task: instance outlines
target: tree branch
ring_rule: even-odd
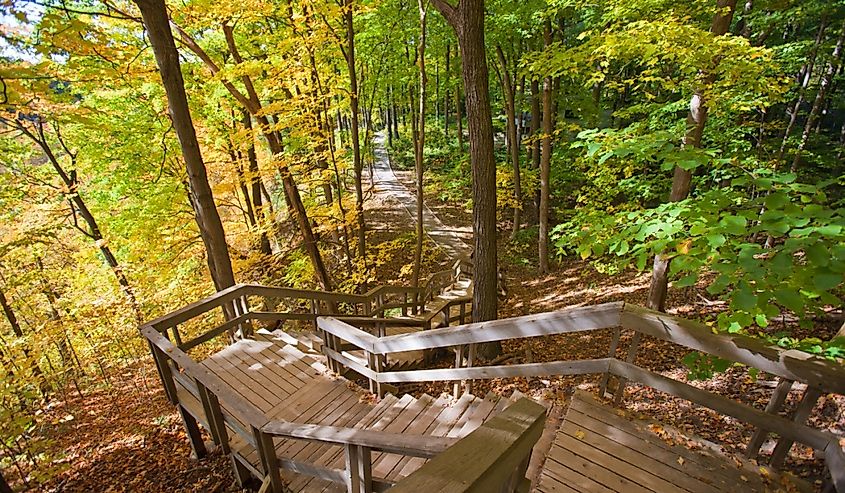
[[[443,16],[452,27],[457,30],[459,26],[459,16],[458,18],[460,3],[457,7],[450,4],[445,0],[430,0],[434,6]]]

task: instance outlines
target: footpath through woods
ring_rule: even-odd
[[[372,168],[371,183],[372,196],[365,204],[365,209],[371,213],[368,224],[374,224],[371,219],[375,219],[375,226],[403,229],[414,225],[416,214],[416,195],[401,182],[390,164],[390,159],[385,144],[385,135],[379,131],[374,138],[374,164]],[[471,251],[472,235],[471,230],[446,226],[436,214],[424,203],[423,212],[423,227],[428,237],[442,249],[446,258],[453,259],[463,255],[469,255]],[[395,207],[389,208],[390,203],[397,203],[410,215],[410,223],[403,214],[397,215]],[[396,221],[394,225],[385,223]]]

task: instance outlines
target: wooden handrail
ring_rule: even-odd
[[[521,338],[559,334],[608,328],[619,325],[619,318],[623,303],[615,302],[587,307],[572,308],[546,313],[437,329],[416,333],[402,334],[371,339],[362,340],[359,333],[366,333],[355,327],[341,322],[333,317],[317,317],[318,327],[375,354],[386,354],[403,351],[432,349],[469,344],[475,344]],[[369,346],[360,346],[357,341]]]
[[[281,421],[270,421],[262,427],[262,431],[273,436],[305,440],[340,445],[349,445],[366,447],[373,450],[415,457],[430,458],[442,452],[459,440],[455,438],[420,435],[412,435],[354,428],[307,424],[300,424]]]
[[[503,491],[514,491],[526,481],[524,476],[533,446],[538,440],[543,430],[546,414],[544,407],[524,397],[460,440],[444,452],[438,455],[390,489],[392,493],[412,493],[423,492],[456,493]]]

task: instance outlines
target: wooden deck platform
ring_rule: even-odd
[[[288,337],[265,340],[240,340],[204,360],[200,363],[230,386],[238,395],[258,408],[270,419],[306,424],[328,425],[408,434],[460,438],[466,436],[487,420],[505,409],[512,401],[490,393],[484,399],[467,394],[456,401],[445,395],[437,398],[425,395],[417,399],[408,394],[400,398],[389,395],[377,402],[368,392],[345,379],[331,376],[321,362],[287,343]],[[330,469],[344,468],[344,447],[297,440],[275,438],[274,443],[279,460],[307,464],[312,474],[318,468]],[[372,460],[372,477],[391,483],[409,475],[423,465],[427,460],[384,453],[374,453]],[[282,470],[282,478],[292,491],[345,491],[344,485],[317,477]],[[231,447],[250,462],[247,466],[260,477],[261,464],[257,450],[235,436]],[[191,401],[188,406],[196,416],[202,416],[200,403],[179,386],[180,401]]]
[[[622,411],[601,403],[591,394],[579,390],[574,395],[562,424],[547,455],[536,491],[541,493],[564,492],[619,492],[630,493],[676,492],[705,493],[749,491],[804,491],[809,488],[805,483],[755,468],[749,463],[735,462],[704,448],[693,450],[685,446],[672,444],[657,435],[664,429],[653,422],[631,418]]]

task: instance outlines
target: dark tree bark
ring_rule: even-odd
[[[462,74],[467,104],[467,120],[469,133],[473,186],[473,225],[475,241],[473,282],[473,321],[477,322],[497,319],[497,254],[495,161],[493,151],[493,133],[489,94],[488,70],[484,38],[484,0],[461,0],[455,8],[444,0],[432,0],[432,4],[437,8],[456,32],[462,59]],[[488,358],[502,351],[500,344],[485,344],[480,350],[480,356]]]
[[[235,284],[234,276],[222,223],[215,205],[190,113],[181,72],[178,53],[170,30],[168,14],[163,0],[136,0],[156,59],[167,96],[172,122],[180,143],[187,171],[192,203],[202,239],[207,252],[207,259],[212,278],[217,290],[222,290]]]
[[[826,18],[822,17],[814,44],[807,58],[807,61],[802,68],[799,74],[800,85],[798,97],[789,115],[789,119],[776,159],[778,163],[782,161],[785,152],[786,146],[797,119],[801,107],[805,101],[806,91],[813,74],[819,46],[823,40],[823,36],[827,26]]]
[[[19,338],[23,338],[24,334],[21,326],[13,309],[9,303],[2,288],[0,288],[0,307],[1,307],[14,335]],[[41,370],[36,361],[31,358],[31,351],[28,345],[24,342],[21,348],[25,358],[28,360],[32,375],[38,383],[42,396],[47,397],[47,387]]]
[[[505,105],[507,120],[508,149],[510,156],[514,178],[514,196],[515,204],[513,212],[513,223],[512,238],[520,231],[522,205],[522,195],[520,173],[520,147],[516,123],[516,95],[515,80],[509,67],[507,59],[500,45],[496,45],[496,50],[499,63],[501,67],[501,78],[505,100]]]
[[[259,225],[260,233],[259,232],[260,250],[263,254],[269,255],[273,253],[267,233],[260,225],[262,219],[266,220],[273,209],[269,202],[265,208],[263,204],[262,191],[263,187],[259,169],[252,131],[252,123],[251,116],[247,109],[242,109],[241,115],[243,127],[247,130],[250,139],[247,148],[247,168],[249,175],[248,183],[251,190],[252,207],[256,215],[256,221]],[[267,223],[272,224],[272,216]]]
[[[550,271],[548,250],[549,238],[549,206],[550,192],[549,188],[551,149],[551,140],[553,129],[553,81],[551,76],[544,77],[543,88],[542,145],[541,149],[540,172],[539,227],[538,243],[539,271],[542,275]],[[547,21],[544,28],[544,43],[546,47],[550,46],[552,41],[551,22]]]
[[[682,143],[682,147],[701,147],[702,136],[707,119],[707,106],[703,96],[703,91],[699,88],[692,97],[689,104],[689,111],[686,121],[686,130]],[[659,253],[654,257],[652,276],[647,303],[648,308],[659,311],[665,311],[665,305],[668,286],[668,273],[671,259]],[[736,0],[717,0],[716,13],[712,22],[710,31],[715,36],[721,36],[728,32],[736,6]],[[669,201],[674,202],[684,200],[689,195],[692,175],[692,171],[676,166],[674,169],[672,186]],[[704,86],[712,84],[715,80],[715,76],[711,73],[704,76]]]
[[[795,171],[799,166],[802,154],[809,140],[809,137],[818,119],[835,75],[838,69],[842,53],[843,41],[845,38],[845,23],[843,23],[842,29],[833,52],[830,60],[824,73],[821,78],[815,100],[806,121],[800,142],[795,152],[791,167],[791,171]]]

